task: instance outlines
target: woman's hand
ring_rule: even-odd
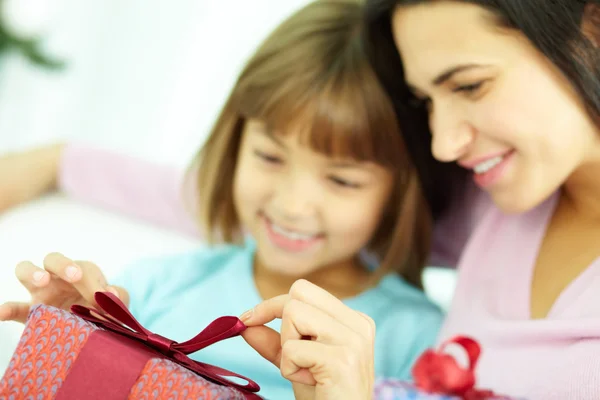
[[[60,162],[64,145],[58,144],[7,155],[0,157],[0,213],[10,208],[34,199],[49,191],[56,189]]]
[[[21,283],[31,294],[31,299],[30,303],[10,302],[0,305],[0,321],[6,321],[10,320],[24,323],[28,316],[30,308],[33,304],[44,304],[67,310],[74,304],[78,304],[86,306],[96,306],[94,299],[94,294],[99,291],[109,291],[117,295],[124,303],[128,305],[128,294],[123,288],[109,286],[100,268],[91,262],[83,261],[73,261],[58,253],[51,253],[44,258],[44,268],[40,268],[30,262],[22,262],[17,265],[15,272],[17,277]]]
[[[374,354],[375,324],[371,318],[346,306],[338,299],[324,290],[304,280],[299,280],[293,284],[288,294],[279,296],[265,301],[243,315],[241,319],[249,328],[242,334],[245,340],[260,354],[280,369],[283,376],[292,382],[297,400],[364,400],[371,399],[374,379]],[[263,325],[279,317],[282,321],[280,334]]]

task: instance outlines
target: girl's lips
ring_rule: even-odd
[[[311,249],[322,241],[323,237],[322,235],[316,235],[311,237],[301,238],[293,238],[288,235],[284,234],[274,227],[272,222],[266,217],[262,217],[265,224],[268,238],[275,246],[287,252],[296,253],[302,252]]]

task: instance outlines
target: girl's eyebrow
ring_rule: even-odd
[[[274,143],[280,147],[285,149],[286,147],[285,143],[278,137],[274,134],[272,130],[265,126],[260,129],[260,133],[268,138],[274,142]]]
[[[363,161],[359,161],[344,159],[337,159],[328,164],[329,168],[344,169],[366,169],[371,170],[372,168],[371,162]],[[275,134],[274,135],[273,130],[268,127],[263,125],[258,132],[264,136],[265,136],[271,140],[277,145],[283,149],[287,148],[286,144]]]
[[[358,168],[371,169],[371,163],[369,162],[364,162],[348,160],[336,160],[329,164],[331,168],[348,169],[356,169]]]

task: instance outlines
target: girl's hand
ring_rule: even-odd
[[[293,284],[288,294],[279,296],[265,301],[243,315],[241,319],[249,328],[242,334],[244,338],[257,352],[277,366],[285,378],[292,382],[297,400],[331,400],[335,399],[354,400],[363,400],[372,398],[374,375],[374,352],[375,324],[371,318],[346,306],[339,300],[324,290],[304,280],[299,280]],[[282,321],[281,334],[263,325],[279,317]]]
[[[128,305],[128,294],[124,289],[108,285],[102,272],[95,264],[85,261],[73,261],[58,253],[51,253],[46,256],[43,262],[45,268],[40,268],[29,262],[22,262],[17,265],[15,272],[17,277],[21,283],[31,294],[31,299],[30,303],[10,302],[0,305],[0,321],[15,321],[25,323],[32,305],[40,303],[67,310],[74,304],[78,304],[86,306],[96,306],[93,295],[98,291],[109,291],[117,295],[124,303]]]
[[[64,145],[57,144],[22,152],[0,156],[0,213],[10,208],[34,199],[49,191],[56,189],[57,185],[60,162]]]

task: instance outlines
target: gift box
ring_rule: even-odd
[[[224,399],[259,400],[259,386],[250,379],[219,367],[191,360],[188,355],[219,341],[239,335],[246,327],[237,317],[223,317],[214,321],[194,338],[182,343],[177,343],[147,330],[139,324],[119,299],[111,293],[97,293],[95,299],[99,306],[98,310],[74,305],[70,312],[47,306],[39,305],[33,307],[16,350],[0,383],[0,400],[37,399],[52,400],[77,399],[93,400],[132,399],[185,399],[220,400]],[[235,377],[246,381],[246,385],[231,381],[226,377]]]
[[[392,379],[381,379],[376,382],[376,386],[374,399],[377,400],[524,400],[491,393],[489,394],[476,393],[463,395],[452,395],[427,392],[417,387],[414,383],[405,381],[400,381]]]
[[[475,370],[481,351],[480,345],[473,339],[465,336],[458,336],[444,343],[438,350],[430,349],[425,351],[417,360],[412,369],[413,382],[401,381],[390,379],[380,379],[375,383],[375,400],[525,400],[499,394],[489,390],[476,387]],[[462,367],[453,356],[445,352],[446,346],[455,344],[463,348],[468,358],[467,366]]]

